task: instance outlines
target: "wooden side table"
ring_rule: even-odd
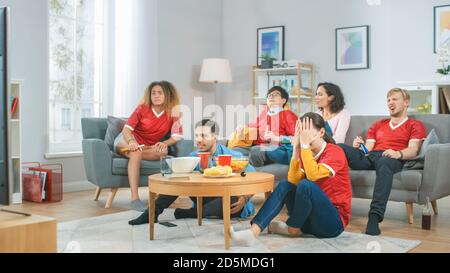
[[[18,215],[0,211],[0,253],[56,253],[57,249],[56,220],[48,217],[34,215],[28,216]]]
[[[251,172],[245,177],[237,176],[226,178],[206,178],[199,173],[193,173],[189,175],[189,179],[176,179],[170,180],[159,174],[149,176],[149,212],[150,240],[154,240],[154,216],[156,195],[159,194],[175,196],[193,196],[197,197],[198,224],[202,226],[202,197],[222,197],[223,207],[223,214],[225,241],[225,249],[230,249],[230,200],[231,196],[251,195],[259,193],[265,193],[267,199],[273,190],[274,186],[274,175],[266,173],[256,172]]]

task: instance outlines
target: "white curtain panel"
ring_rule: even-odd
[[[113,92],[108,93],[114,97],[109,100],[113,107],[109,107],[109,114],[122,117],[126,117],[131,114],[144,94],[144,89],[153,81],[157,80],[158,54],[157,25],[157,0],[115,0],[114,17],[114,73],[113,79],[109,82],[114,85]]]

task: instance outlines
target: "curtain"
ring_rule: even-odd
[[[115,0],[114,17],[114,63],[113,80],[109,82],[113,85],[113,92],[109,92],[113,96],[109,100],[112,106],[109,109],[108,114],[121,117],[128,117],[133,111],[144,94],[144,89],[153,81],[158,79],[157,71],[158,63],[157,17],[157,0]]]

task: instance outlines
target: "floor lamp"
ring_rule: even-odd
[[[214,83],[214,87],[219,83],[232,83],[232,77],[231,72],[230,63],[228,59],[216,58],[210,58],[208,59],[204,59],[202,64],[199,82],[206,83]],[[217,105],[216,97],[216,93],[215,91],[214,98],[215,105]]]

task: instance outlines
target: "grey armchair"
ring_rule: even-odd
[[[111,189],[105,208],[110,208],[117,192],[119,188],[129,187],[127,172],[128,160],[119,156],[111,150],[104,140],[107,128],[107,118],[84,118],[81,120],[82,126],[82,130],[83,136],[82,147],[85,169],[88,181],[97,186],[94,200],[98,201],[99,196],[102,189]],[[159,161],[142,161],[141,168],[140,186],[148,186],[148,176],[160,172],[160,165]],[[187,156],[193,149],[193,142],[190,140],[181,140],[174,147],[174,156]]]

